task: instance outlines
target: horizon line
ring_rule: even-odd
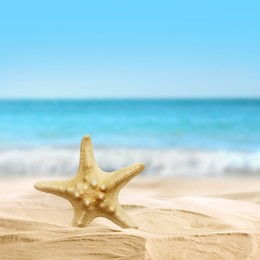
[[[232,96],[232,97],[227,96],[207,97],[203,96],[199,97],[184,97],[178,96],[180,97],[0,97],[0,101],[75,101],[86,100],[92,101],[90,100],[97,101],[106,101],[112,100],[110,101],[131,100],[183,100],[259,100],[260,96],[254,97],[249,96],[247,97],[242,97],[238,96],[236,97]]]

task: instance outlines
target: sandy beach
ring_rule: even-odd
[[[64,199],[37,191],[33,187],[34,182],[41,179],[11,180],[2,180],[0,186],[0,259],[7,259],[260,259],[260,179],[244,179],[240,178],[232,179],[162,179],[139,177],[128,184],[121,192],[119,197],[120,201],[127,212],[138,225],[139,229],[123,229],[108,220],[101,218],[97,218],[86,228],[76,228],[70,226],[73,213],[71,205]]]
[[[260,1],[49,1],[23,1],[13,0],[0,3],[0,209],[0,260],[232,260],[260,260],[260,21]]]

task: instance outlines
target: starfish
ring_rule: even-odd
[[[80,152],[80,160],[78,172],[74,178],[66,180],[37,182],[34,187],[38,190],[56,195],[68,200],[71,203],[74,210],[74,216],[72,225],[76,227],[86,227],[95,217],[103,217],[107,218],[123,228],[138,228],[128,215],[127,215],[118,201],[118,195],[121,188],[144,169],[144,163],[137,163],[110,173],[103,171],[97,164],[95,159],[90,136],[84,136],[81,143]]]

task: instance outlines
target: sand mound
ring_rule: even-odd
[[[138,225],[140,229],[122,229],[108,220],[101,218],[95,219],[88,228],[76,228],[69,226],[72,218],[72,209],[69,203],[57,197],[35,191],[31,186],[31,182],[24,182],[23,188],[28,185],[27,193],[18,193],[20,182],[16,185],[17,196],[7,197],[2,192],[0,203],[0,259],[168,259],[259,259],[260,253],[260,205],[252,202],[252,194],[259,196],[258,192],[254,191],[254,186],[245,190],[239,189],[236,196],[234,190],[227,194],[219,193],[214,196],[209,194],[201,196],[183,196],[178,198],[170,196],[171,192],[153,184],[146,179],[133,184],[126,188],[121,197],[121,201],[128,213]],[[250,194],[249,201],[245,201],[245,193]],[[148,189],[150,183],[153,189]],[[183,189],[188,188],[183,183]],[[172,182],[173,187],[177,182]]]

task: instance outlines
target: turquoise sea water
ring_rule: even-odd
[[[77,145],[83,135],[90,134],[95,141],[96,145],[102,147],[125,147],[148,148],[182,148],[201,149],[256,150],[260,148],[260,100],[102,100],[66,100],[62,101],[0,101],[0,147],[25,147],[48,146],[72,146]]]
[[[83,135],[90,134],[92,138],[99,161],[104,168],[113,169],[137,161],[145,161],[147,173],[180,174],[216,174],[228,172],[260,173],[260,99],[250,100],[239,99],[235,100],[216,100],[204,99],[202,100],[62,100],[42,101],[32,100],[0,101],[0,174],[14,173],[24,174],[35,173],[35,168],[42,173],[68,173],[75,172],[78,164],[78,148]]]

